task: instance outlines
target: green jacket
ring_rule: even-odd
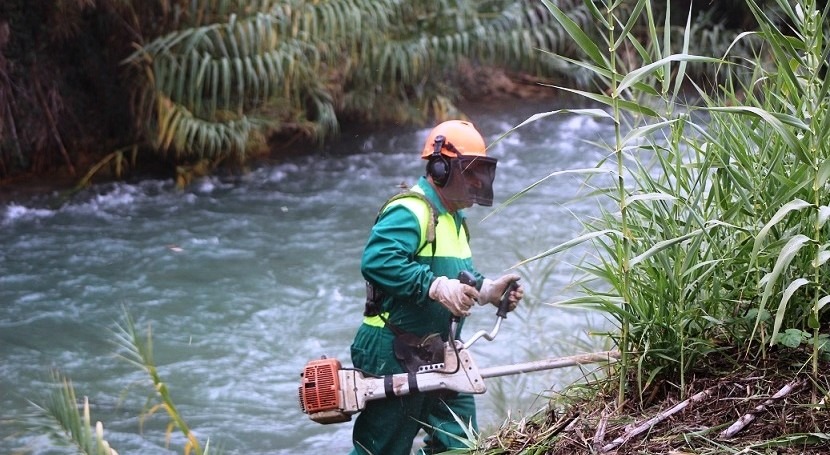
[[[436,277],[443,276],[455,279],[462,270],[471,271],[476,277],[480,287],[483,277],[473,266],[467,231],[464,225],[464,216],[462,212],[450,213],[443,206],[438,195],[425,178],[421,177],[417,185],[411,190],[421,193],[431,202],[432,208],[422,199],[416,196],[395,199],[384,207],[372,229],[362,257],[361,270],[364,278],[382,290],[385,295],[382,305],[382,312],[388,313],[387,320],[401,329],[422,336],[432,333],[440,333],[445,340],[449,330],[450,312],[439,303],[428,297],[429,287]],[[373,317],[363,321],[371,325],[383,325],[379,317]],[[430,232],[434,228],[434,242],[429,242]],[[438,221],[432,221],[433,211]]]

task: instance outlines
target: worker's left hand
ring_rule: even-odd
[[[511,282],[516,282],[516,288],[509,293],[508,298],[510,305],[507,311],[513,311],[523,297],[523,286],[519,282],[520,276],[516,274],[506,274],[495,280],[485,278],[480,289],[478,302],[482,305],[489,303],[498,306],[501,298],[507,289]]]

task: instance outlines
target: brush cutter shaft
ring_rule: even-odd
[[[606,363],[619,358],[619,351],[605,351],[600,352],[570,356],[566,357],[547,359],[517,364],[485,368],[479,371],[482,378],[487,378],[531,372],[545,370],[562,368],[572,366],[593,363]]]

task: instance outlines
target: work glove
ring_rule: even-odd
[[[437,301],[446,308],[454,315],[458,317],[464,317],[469,315],[469,311],[472,305],[474,300],[478,298],[479,294],[476,288],[462,283],[457,279],[450,279],[444,276],[435,279],[431,285],[429,291],[429,298]]]
[[[516,281],[516,288],[509,293],[508,298],[510,304],[508,308],[508,312],[513,311],[517,306],[519,302],[523,297],[523,288],[518,282],[520,276],[516,274],[506,274],[495,280],[484,278],[479,294],[479,305],[492,304],[498,307],[502,296],[512,282]]]

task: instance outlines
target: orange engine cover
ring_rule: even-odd
[[[339,378],[338,372],[341,368],[341,363],[336,359],[319,359],[308,362],[301,375],[301,383],[299,390],[300,405],[304,413],[311,414],[329,411],[336,411],[342,408]]]

